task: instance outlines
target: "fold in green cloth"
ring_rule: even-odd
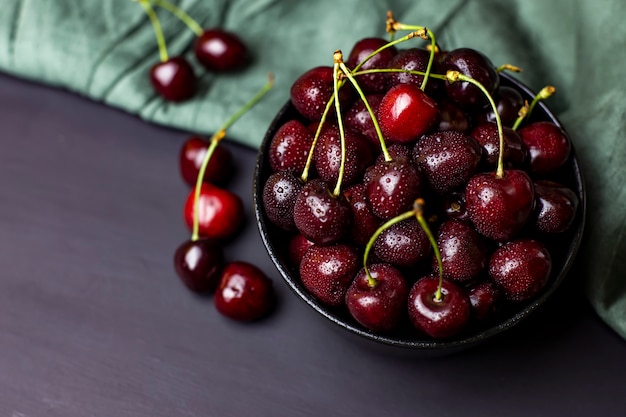
[[[588,298],[600,317],[626,339],[626,212],[620,202],[626,200],[626,148],[623,144],[623,129],[626,124],[626,88],[622,78],[626,29],[621,22],[626,13],[626,3],[621,0],[550,0],[479,1],[461,0],[357,0],[300,2],[285,0],[173,0],[204,27],[221,27],[237,32],[253,53],[253,65],[238,74],[210,74],[197,65],[190,50],[195,34],[174,17],[158,9],[170,56],[187,55],[200,76],[200,91],[192,100],[179,104],[167,103],[154,94],[148,81],[148,69],[160,59],[153,29],[141,6],[132,0],[83,1],[79,0],[5,0],[0,15],[0,71],[68,90],[134,114],[150,122],[210,135],[266,82],[268,72],[275,74],[276,86],[264,100],[229,130],[228,139],[257,148],[274,114],[288,98],[290,84],[304,71],[316,65],[332,65],[332,54],[337,48],[347,54],[354,42],[363,37],[385,36],[385,12],[390,9],[402,23],[425,25],[435,32],[439,44],[448,49],[465,46],[483,51],[497,65],[510,62],[525,69],[516,77],[536,91],[550,83],[558,92],[547,103],[568,130],[584,172],[588,190],[588,222],[576,272],[584,275]]]

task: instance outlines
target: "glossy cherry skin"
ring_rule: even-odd
[[[493,95],[499,85],[499,76],[493,64],[487,56],[476,50],[469,48],[457,48],[446,53],[441,63],[441,69],[444,74],[450,70],[455,70],[477,81],[484,86],[487,91]],[[484,93],[477,86],[465,81],[458,81],[456,82],[447,82],[445,87],[447,95],[450,99],[461,107],[467,109],[474,109],[486,106],[490,103]]]
[[[415,218],[411,218],[395,224],[384,230],[379,236],[374,243],[374,252],[381,261],[400,267],[408,267],[417,265],[422,259],[428,259],[432,252],[430,243],[427,236]]]
[[[559,127],[552,122],[544,121],[533,123],[522,128],[518,132],[523,142],[528,150],[530,170],[534,173],[543,175],[548,174],[563,166],[568,159],[571,151],[571,146],[570,141],[566,133]]]
[[[542,233],[550,234],[566,232],[569,229],[575,218],[579,203],[578,197],[574,191],[564,185],[548,180],[538,180],[534,184],[536,198],[535,215],[535,229]]]
[[[466,206],[469,216],[477,231],[488,238],[496,241],[503,242],[510,240],[519,233],[526,223],[532,213],[534,205],[534,189],[533,184],[526,172],[514,169],[504,170],[504,174],[500,179],[492,172],[477,174],[469,180],[465,190]]]
[[[469,223],[458,220],[447,220],[439,227],[436,238],[441,257],[444,277],[457,283],[466,284],[478,278],[486,269],[488,261],[487,245],[483,238]],[[433,272],[438,271],[438,262],[433,255],[431,264]]]
[[[550,254],[544,244],[535,239],[521,239],[508,242],[496,249],[489,260],[489,276],[500,289],[508,300],[518,302],[527,300],[539,294],[548,281],[552,268],[552,262]]]
[[[441,290],[442,297],[437,301],[436,294],[439,283],[438,276],[430,275],[418,279],[413,285],[409,293],[408,306],[409,317],[414,327],[423,333],[435,339],[444,339],[449,338],[457,334],[466,327],[469,321],[471,308],[469,298],[465,291],[460,287],[452,282],[444,279]]]
[[[229,318],[240,321],[251,321],[259,319],[266,315],[272,309],[275,300],[272,281],[267,277],[261,269],[247,262],[236,261],[226,264],[222,272],[219,284],[214,295],[214,304],[219,313]]]
[[[294,222],[299,232],[309,240],[320,245],[327,245],[337,242],[350,232],[352,221],[352,212],[350,206],[343,195],[333,196],[330,191],[326,182],[318,178],[309,181],[305,184],[296,198],[294,206]]]
[[[224,256],[222,247],[214,241],[207,239],[199,239],[195,241],[188,240],[184,242],[177,248],[174,258],[174,265],[178,276],[188,289],[194,292],[203,293],[214,290],[219,281],[221,272],[224,265]]]
[[[400,50],[393,58],[387,68],[394,69],[400,69],[410,71],[415,71],[426,72],[430,56],[430,51],[422,48],[409,48]],[[406,72],[392,72],[387,74],[386,81],[389,88],[401,83],[412,84],[420,88],[424,78],[424,75],[413,74]],[[441,80],[429,77],[426,87],[426,92],[429,96],[433,96],[441,88],[442,84]],[[438,60],[436,55],[431,68],[431,73],[438,73]]]
[[[412,84],[398,84],[387,91],[380,103],[377,114],[379,124],[384,137],[387,141],[405,143],[412,142],[428,131],[437,121],[439,113],[436,101],[428,96],[418,87]]]
[[[326,66],[318,66],[307,71],[298,78],[292,85],[290,92],[291,102],[301,115],[312,121],[316,121],[320,119],[328,102],[334,94],[333,79],[333,68]],[[352,103],[354,93],[352,89],[344,87],[340,89],[339,93],[341,108],[347,110]],[[335,114],[333,110],[330,114]]]
[[[205,30],[196,40],[194,46],[194,52],[197,59],[207,70],[219,72],[238,70],[247,64],[249,56],[247,48],[243,41],[234,33],[221,29],[214,28]]]
[[[296,199],[303,187],[302,181],[289,171],[279,171],[271,174],[264,185],[262,195],[263,207],[266,215],[271,223],[286,231],[293,231],[297,230],[294,220],[294,208]]]
[[[299,272],[303,284],[310,294],[322,303],[329,306],[340,306],[344,304],[347,290],[361,265],[357,250],[353,246],[345,244],[336,244],[327,246],[312,245],[305,253],[300,264]]]
[[[353,220],[350,235],[350,239],[359,245],[365,246],[381,224],[381,220],[373,212],[367,196],[365,185],[362,183],[357,183],[345,189],[343,193],[351,208],[353,216]]]
[[[365,38],[358,41],[354,44],[346,62],[348,68],[353,69],[375,51],[389,42],[385,39],[373,37],[374,38]],[[386,91],[386,85],[385,81],[386,77],[386,73],[376,73],[370,74],[360,75],[356,77],[359,86],[364,92],[371,93],[378,93]],[[398,52],[396,46],[392,46],[386,48],[374,55],[361,66],[360,70],[387,68],[391,61]]]
[[[515,88],[507,86],[499,86],[493,98],[502,123],[505,127],[512,127],[518,117],[520,111],[524,104],[524,100],[520,92]],[[495,113],[491,107],[487,107],[485,110],[477,115],[476,119],[482,122],[487,122],[496,123]]]
[[[370,113],[362,100],[356,100],[345,115],[345,124],[347,128],[362,135],[368,139],[376,148],[380,148],[380,141]],[[374,115],[378,110],[384,94],[371,94],[366,96],[366,99]]]
[[[491,122],[478,123],[470,132],[470,136],[478,142],[482,149],[483,159],[482,157],[483,166],[489,169],[495,168],[498,162],[500,145],[498,132],[496,124]],[[520,168],[524,167],[527,160],[527,150],[518,133],[509,127],[503,127],[504,150],[503,159],[506,166],[511,167]]]
[[[291,120],[281,125],[272,138],[269,145],[268,152],[268,160],[273,171],[278,171],[285,170],[295,172],[299,174],[303,171],[307,160],[310,149],[314,139],[314,134],[298,120]]]
[[[238,231],[243,222],[244,216],[244,209],[242,200],[238,195],[220,187],[207,183],[203,183],[201,187],[200,193],[198,214],[199,222],[199,235],[210,239],[223,240],[233,237]],[[193,223],[195,208],[195,189],[191,189],[185,202],[184,209],[184,220],[190,232],[193,228]]]
[[[196,77],[193,68],[185,58],[181,57],[173,57],[165,61],[154,65],[150,70],[150,77],[151,83],[155,91],[165,99],[169,101],[176,102],[184,101],[192,97],[196,91]]]
[[[413,148],[413,160],[423,174],[433,190],[439,193],[449,192],[466,184],[470,177],[476,173],[482,156],[482,151],[479,145],[473,138],[462,132],[450,130],[436,132],[422,136]]]
[[[300,264],[304,255],[309,248],[315,244],[298,233],[293,235],[290,239],[288,248],[289,258],[294,266],[299,267]]]
[[[198,175],[208,149],[210,142],[198,136],[192,136],[185,141],[181,149],[179,156],[179,165],[181,176],[185,182],[190,186],[195,186]],[[209,182],[218,185],[225,184],[232,174],[234,170],[234,165],[232,152],[225,146],[218,144],[213,153],[206,167],[203,178],[203,182]]]
[[[412,208],[414,200],[419,197],[422,190],[422,177],[418,170],[408,159],[399,158],[389,161],[379,162],[368,168],[364,176],[364,183],[366,187],[366,192],[374,213],[376,215],[382,219],[389,219],[398,215]]]
[[[374,281],[373,285],[369,280],[363,267],[357,274],[347,291],[345,302],[351,316],[364,327],[374,332],[387,333],[393,330],[398,326],[406,311],[409,288],[403,275],[399,270],[389,265],[378,263],[368,267],[369,272]]]
[[[468,294],[471,305],[471,313],[472,319],[481,322],[490,321],[497,317],[500,311],[502,295],[498,287],[490,279],[484,279],[471,285],[468,289]]]

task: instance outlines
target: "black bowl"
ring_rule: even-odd
[[[535,312],[554,292],[567,276],[580,244],[583,234],[586,211],[585,189],[583,179],[573,146],[569,160],[554,179],[571,188],[579,197],[579,206],[574,222],[568,231],[554,239],[549,246],[553,262],[552,274],[548,283],[539,295],[523,305],[514,306],[502,316],[500,320],[487,327],[481,328],[472,333],[464,333],[452,339],[442,340],[434,340],[410,332],[388,335],[376,334],[364,328],[351,317],[346,309],[331,308],[321,303],[309,293],[300,280],[297,269],[290,263],[287,244],[290,236],[272,224],[265,214],[262,201],[263,187],[271,172],[266,152],[272,138],[281,125],[292,119],[302,119],[289,100],[279,111],[269,127],[258,153],[254,175],[253,188],[253,200],[255,213],[261,237],[269,255],[282,277],[294,293],[327,320],[342,329],[365,340],[378,347],[415,352],[428,355],[449,353],[472,347],[488,340],[510,329]],[[531,115],[530,121],[548,120],[563,128],[559,121],[543,102],[539,102]],[[512,86],[520,91],[525,100],[531,101],[535,94],[523,84],[506,74],[501,74],[501,85]]]

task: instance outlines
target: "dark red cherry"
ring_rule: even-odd
[[[365,246],[381,224],[381,220],[373,213],[370,202],[367,197],[366,188],[363,183],[357,183],[345,189],[343,193],[352,210],[353,220],[350,234],[350,238],[359,245]]]
[[[437,234],[437,246],[440,251],[444,277],[458,283],[465,284],[477,279],[486,269],[488,260],[487,245],[483,238],[469,223],[458,220],[448,220],[441,224]],[[434,256],[432,262],[433,271],[438,271],[438,262]]]
[[[185,141],[181,149],[179,157],[179,165],[182,178],[189,186],[195,186],[198,174],[205,157],[210,142],[198,136],[192,136]],[[213,153],[206,167],[204,174],[203,181],[219,185],[225,184],[232,174],[234,170],[233,156],[231,151],[225,146],[218,144]]]
[[[466,208],[465,193],[465,189],[451,192],[444,195],[441,200],[442,206],[444,212],[446,217],[450,219],[465,220],[469,220],[469,216]]]
[[[411,160],[412,156],[412,148],[410,144],[393,143],[386,147],[388,152],[392,160],[399,160],[403,159],[407,160]],[[375,163],[382,163],[385,161],[385,157],[383,153],[379,153]]]
[[[199,235],[211,239],[221,240],[233,237],[238,231],[243,222],[244,216],[243,202],[238,195],[228,190],[213,185],[208,183],[203,183],[201,187],[198,207],[199,231]],[[184,219],[189,230],[193,230],[193,225],[195,209],[195,189],[191,189],[189,193],[184,206]]]
[[[320,178],[333,185],[337,182],[341,165],[342,155],[342,146],[339,128],[334,126],[330,126],[322,130],[315,147],[313,159],[315,164],[315,168]],[[342,185],[348,186],[362,179],[363,174],[366,168],[371,165],[375,157],[374,152],[369,142],[364,137],[357,133],[349,130],[344,130],[345,160],[342,181]]]
[[[544,244],[535,239],[521,239],[508,242],[496,249],[489,260],[489,276],[502,291],[505,297],[509,300],[519,302],[527,300],[539,294],[548,281],[552,267],[552,262],[550,254]]]
[[[231,32],[221,29],[206,29],[196,40],[194,47],[194,52],[197,59],[207,70],[220,72],[236,70],[242,68],[247,62],[249,57],[247,47],[237,35]]]
[[[471,137],[461,132],[451,130],[436,132],[422,136],[413,147],[413,160],[423,174],[433,190],[439,193],[445,193],[466,184],[470,177],[476,173],[482,155],[482,151],[478,143]]]
[[[530,169],[533,173],[540,174],[548,174],[563,166],[568,159],[571,151],[571,146],[570,141],[566,133],[559,127],[552,122],[544,121],[540,121],[528,125],[522,128],[518,132],[520,137],[528,150]]]
[[[374,244],[374,252],[381,261],[400,267],[405,267],[414,266],[424,259],[428,259],[432,252],[430,243],[427,236],[415,218],[412,218],[402,221],[391,226],[383,231],[376,240]]]
[[[314,139],[314,134],[298,120],[291,120],[281,125],[270,141],[268,152],[268,160],[273,171],[280,171],[284,170],[301,173],[305,166],[312,143]]]
[[[367,169],[364,178],[364,183],[366,187],[366,192],[374,213],[376,215],[382,219],[389,219],[411,209],[414,201],[420,194],[422,190],[422,180],[421,175],[415,166],[407,159],[398,158],[390,161],[385,161],[374,164]]]
[[[268,178],[263,188],[262,199],[264,211],[271,223],[286,231],[297,231],[294,220],[294,208],[296,199],[303,186],[302,181],[289,171],[279,171],[271,174]]]
[[[347,290],[345,302],[349,312],[355,320],[368,329],[377,332],[386,333],[392,331],[398,326],[406,311],[409,288],[403,275],[398,269],[386,264],[372,264],[368,269],[373,280],[369,279],[363,268],[358,273]]]
[[[382,132],[385,139],[391,142],[405,143],[414,141],[429,130],[437,121],[439,113],[436,101],[429,97],[418,87],[412,84],[398,84],[387,91],[381,101],[377,114],[378,121]]]
[[[196,90],[196,77],[192,67],[186,59],[182,57],[173,57],[165,61],[154,65],[150,70],[150,80],[155,91],[165,99],[169,101],[176,102],[184,101],[192,97]]]
[[[487,56],[477,50],[469,48],[459,48],[447,52],[443,58],[441,64],[441,72],[445,73],[450,70],[454,70],[477,81],[484,86],[487,91],[493,95],[499,85],[499,76],[493,64]],[[447,82],[445,87],[447,95],[450,99],[461,107],[467,109],[473,109],[485,106],[490,103],[484,93],[477,87],[466,81],[458,81],[453,83]]]
[[[467,326],[470,318],[470,304],[469,297],[462,288],[450,281],[444,279],[441,290],[441,298],[437,299],[436,294],[439,283],[438,276],[430,275],[416,280],[409,293],[408,310],[410,319],[414,327],[423,333],[437,339],[449,338],[457,334]]]
[[[240,261],[236,261],[225,264],[218,287],[214,295],[214,304],[219,313],[229,318],[240,321],[251,321],[259,319],[266,315],[272,308],[275,301],[272,282],[261,269],[249,263]]]
[[[534,205],[534,189],[533,184],[529,177],[524,171],[514,169],[504,170],[504,175],[500,178],[492,172],[477,174],[469,180],[465,190],[466,206],[470,219],[479,233],[493,240],[502,242],[510,240],[524,227],[532,212]]]
[[[534,184],[536,198],[535,213],[535,229],[546,234],[560,233],[569,229],[575,218],[579,203],[579,199],[573,190],[559,183],[547,180],[538,180]]]
[[[212,240],[206,239],[199,239],[194,241],[190,240],[185,241],[177,248],[174,258],[174,265],[178,276],[188,289],[194,292],[203,293],[214,290],[219,281],[221,272],[224,265],[224,256],[222,247]]]
[[[490,279],[484,279],[472,285],[468,288],[468,293],[471,305],[471,314],[473,319],[482,322],[494,319],[499,314],[501,302],[501,292],[495,284]]]
[[[330,99],[334,94],[333,79],[333,68],[326,66],[319,66],[309,70],[300,76],[293,84],[290,91],[291,102],[301,115],[312,121],[316,121],[320,119],[323,114],[327,104]],[[354,95],[352,88],[340,88],[339,94],[341,107],[347,110],[351,104]],[[336,114],[333,109],[330,114]]]
[[[294,209],[294,222],[300,233],[313,242],[320,245],[327,245],[338,241],[350,232],[352,221],[352,212],[349,204],[343,195],[333,196],[330,191],[326,182],[317,178],[307,181],[296,198]]]
[[[449,130],[464,132],[468,131],[470,127],[470,118],[462,109],[447,99],[442,99],[438,101],[439,115],[438,130],[442,131]]]
[[[362,100],[356,100],[345,115],[345,123],[348,128],[366,137],[372,144],[378,148],[380,147],[380,141],[370,114]],[[379,107],[383,94],[371,94],[366,96],[369,106],[375,115]]]
[[[519,115],[519,112],[524,105],[524,100],[520,92],[516,88],[500,85],[493,98],[502,123],[505,127],[512,127]],[[487,122],[496,123],[495,113],[490,106],[476,116],[480,122]]]
[[[327,306],[340,306],[344,304],[347,290],[361,265],[357,250],[353,246],[345,244],[334,244],[336,245],[323,246],[313,245],[307,250],[302,259],[299,270],[302,283],[311,295]]]
[[[400,50],[389,63],[388,68],[393,69],[399,69],[409,71],[415,71],[426,72],[430,56],[430,51],[422,48],[409,48]],[[386,78],[388,89],[398,84],[412,84],[420,88],[425,76],[417,74],[412,74],[408,72],[389,72]],[[432,96],[441,86],[441,81],[434,78],[430,77],[427,83],[426,89],[426,93]],[[438,73],[436,57],[431,69],[431,73]]]
[[[489,169],[496,167],[498,161],[499,155],[500,144],[497,125],[491,122],[483,122],[474,127],[469,133],[480,145],[482,149],[484,166]],[[504,150],[503,159],[506,166],[519,168],[523,167],[527,159],[527,150],[518,133],[509,127],[503,127]]]
[[[289,254],[289,258],[294,266],[299,267],[299,266],[306,251],[314,244],[302,235],[298,233],[292,236],[289,241],[289,245],[288,250]]]
[[[348,68],[353,69],[375,51],[389,42],[385,39],[373,37],[375,38],[365,38],[356,42],[351,51],[346,62]],[[377,93],[384,92],[387,88],[385,80],[387,74],[383,73],[375,73],[371,74],[360,75],[356,77],[359,86],[364,92],[371,93]],[[359,69],[364,70],[387,68],[391,61],[398,52],[396,46],[392,46],[386,48],[374,55],[363,64]]]

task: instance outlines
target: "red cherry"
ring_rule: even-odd
[[[178,247],[175,253],[174,260],[175,269],[179,277],[188,289],[194,292],[202,293],[212,291],[217,286],[224,263],[224,256],[222,248],[216,242],[206,239],[200,239],[195,241],[191,240],[187,240]]]
[[[380,127],[384,137],[391,142],[396,142],[405,143],[414,141],[429,130],[437,120],[439,111],[435,100],[426,95],[420,88],[412,84],[398,84],[390,89],[384,96],[381,101],[378,110],[377,115]]]
[[[208,183],[203,183],[201,187],[198,213],[199,235],[212,239],[221,240],[232,237],[239,229],[244,218],[244,212],[243,203],[241,199],[238,195],[226,190]],[[192,189],[188,195],[184,207],[184,219],[188,228],[192,231],[195,205],[195,189]]]
[[[175,102],[180,102],[189,99],[196,92],[196,78],[193,69],[186,59],[182,57],[173,57],[163,62],[161,62],[153,66],[150,71],[150,79],[153,87],[157,93],[161,95],[164,99]]]
[[[333,68],[328,66],[320,66],[311,69],[300,76],[293,84],[290,90],[290,96],[292,103],[299,113],[309,120],[316,121],[320,119],[324,112],[326,105],[334,93]],[[354,94],[352,89],[348,88],[342,88],[339,92],[340,101],[342,108],[347,109],[351,103]]]
[[[221,314],[232,319],[242,321],[253,321],[265,316],[273,306],[274,298],[272,282],[259,268],[246,262],[229,262],[223,270],[218,288],[214,296],[214,305]]]
[[[529,162],[531,171],[538,174],[547,174],[552,172],[563,165],[567,160],[571,151],[571,146],[569,138],[563,130],[552,122],[543,121],[533,123],[520,129],[518,133],[522,141],[528,150],[530,160]]]
[[[210,142],[198,136],[192,136],[186,140],[181,149],[179,157],[179,165],[182,178],[190,186],[195,186],[198,174],[209,146]],[[215,149],[205,169],[203,181],[215,184],[223,184],[228,180],[234,169],[233,156],[230,150],[222,145],[218,145]]]
[[[195,56],[202,65],[209,70],[214,71],[228,71],[238,69],[242,67],[247,63],[248,55],[247,47],[238,36],[233,33],[220,29],[207,29],[197,38],[194,47]]]

